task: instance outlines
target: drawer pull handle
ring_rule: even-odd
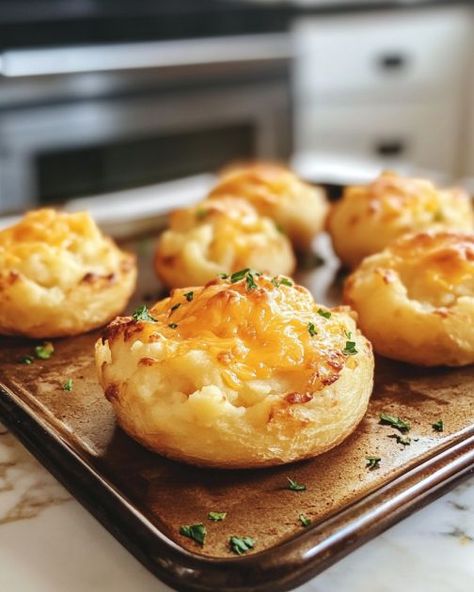
[[[406,68],[408,64],[408,58],[402,54],[396,53],[387,53],[377,58],[377,64],[380,69],[384,71],[392,72],[396,72]]]
[[[387,140],[378,142],[375,146],[375,152],[378,156],[387,157],[392,157],[399,156],[405,152],[406,146],[404,142],[400,140]]]

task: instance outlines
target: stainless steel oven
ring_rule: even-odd
[[[283,33],[231,37],[99,46],[5,51],[0,58],[0,211],[7,212],[83,195],[103,193],[172,179],[212,170],[233,159],[255,157],[287,158],[291,150],[291,105],[289,76],[291,53],[289,37]]]

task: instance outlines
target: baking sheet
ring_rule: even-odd
[[[468,473],[474,466],[474,368],[452,369],[424,369],[377,358],[375,386],[368,413],[354,434],[337,448],[313,460],[271,469],[226,471],[191,467],[164,459],[141,448],[116,426],[111,406],[105,399],[96,379],[92,348],[101,331],[70,339],[56,340],[54,357],[27,365],[19,363],[21,357],[32,352],[32,342],[4,338],[0,340],[0,418],[49,469],[153,572],[179,590],[286,590],[302,582]],[[322,235],[315,248],[324,257],[324,264],[297,273],[296,280],[309,288],[321,304],[338,304],[342,277],[331,253],[328,237]],[[154,275],[151,262],[156,236],[132,239],[126,246],[136,251],[140,261],[140,285],[129,310],[144,302],[151,303],[164,294]],[[401,445],[394,436],[401,435],[396,429],[378,424],[381,412],[406,418],[411,423],[410,445]],[[251,536],[256,540],[254,552],[236,558],[229,550],[230,535]],[[179,534],[180,526],[201,522],[208,528],[204,547]],[[228,512],[225,521],[214,523],[206,520],[209,511]],[[306,491],[294,492],[287,488],[288,477],[306,485]],[[370,471],[366,466],[366,456],[381,457],[379,468]],[[443,418],[444,432],[435,432],[431,424]],[[68,378],[73,378],[73,391],[67,392],[62,387]],[[312,523],[303,528],[298,516],[303,513]]]

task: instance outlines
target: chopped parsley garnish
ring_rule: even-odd
[[[146,305],[144,304],[143,304],[136,309],[132,315],[133,320],[137,321],[156,322],[155,318],[151,316]]]
[[[366,456],[367,463],[365,467],[372,471],[373,470],[378,469],[380,464],[381,458],[376,456]]]
[[[230,277],[231,283],[235,283],[244,279],[245,278],[247,289],[250,291],[257,288],[254,277],[262,275],[261,273],[254,271],[249,268],[245,268],[234,273]]]
[[[287,476],[288,484],[287,488],[292,491],[305,491],[306,489],[306,485],[298,483],[298,482],[288,477]]]
[[[277,277],[273,277],[271,281],[274,286],[278,288],[280,285],[284,285],[289,287],[293,287],[293,282],[284,276],[279,278]]]
[[[170,312],[171,313],[173,312],[181,306],[181,303],[177,303],[171,307]]]
[[[379,424],[384,425],[389,425],[393,427],[403,433],[408,432],[411,426],[409,422],[400,418],[397,416],[393,416],[385,413],[381,413],[380,416]]]
[[[34,351],[36,358],[46,360],[50,358],[53,355],[54,351],[54,347],[52,343],[50,342],[44,342],[43,344],[39,345],[34,348]]]
[[[179,325],[175,323],[172,323],[168,324],[168,327],[172,329],[176,329],[178,326]]]
[[[34,361],[34,357],[30,355],[24,355],[26,356],[22,356],[19,360],[19,363],[23,364],[28,365],[32,364]]]
[[[280,223],[276,222],[275,223],[275,227],[279,233],[283,234],[287,234],[285,232],[285,230]]]
[[[355,346],[356,346],[356,342],[352,341],[346,341],[345,348],[344,346],[343,353],[346,355],[354,355],[358,353],[358,352]]]
[[[222,512],[212,511],[208,513],[208,519],[214,522],[217,522],[222,521],[226,518],[227,514],[227,512]]]
[[[69,392],[71,392],[73,389],[73,380],[74,379],[70,378],[64,383],[63,388],[63,390]]]
[[[230,549],[236,554],[241,555],[246,553],[250,550],[254,548],[255,544],[255,540],[251,537],[246,536],[242,537],[236,536],[231,536],[229,540]]]
[[[251,271],[250,268],[245,268],[243,269],[233,273],[230,277],[230,279],[231,283],[235,283],[243,279],[247,274],[247,273]]]
[[[207,532],[206,527],[201,523],[190,525],[185,525],[180,528],[179,533],[195,541],[200,545],[203,546]]]
[[[349,341],[352,337],[352,332],[345,330],[344,331],[345,335]]]
[[[229,278],[229,275],[226,273],[219,273],[217,277],[221,278],[219,279],[224,279],[224,280]]]
[[[253,274],[250,272],[248,272],[246,276],[246,279],[247,289],[250,290],[257,288],[257,284],[255,283]]]
[[[303,513],[299,515],[299,520],[302,526],[305,527],[309,526],[311,524],[311,520],[304,514]]]
[[[192,301],[194,296],[194,292],[193,291],[189,291],[189,292],[184,293],[184,296],[187,301],[190,302]]]
[[[313,336],[317,335],[317,330],[316,332],[315,325],[311,322],[310,322],[307,324],[307,328],[309,333],[311,337],[315,337]]]
[[[199,207],[201,208],[196,209],[195,214],[196,218],[199,220],[203,219],[208,215],[209,211],[209,210]]]
[[[331,313],[330,311],[326,311],[320,308],[319,308],[317,312],[318,314],[324,318],[328,319],[331,318]]]
[[[440,419],[431,425],[434,431],[439,432],[443,432],[444,430],[444,424],[442,419]]]
[[[387,437],[397,440],[396,441],[397,443],[403,445],[403,446],[407,446],[411,444],[411,438],[408,436],[404,436],[397,434],[392,434]]]

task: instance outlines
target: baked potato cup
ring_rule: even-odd
[[[460,366],[474,363],[474,234],[430,231],[402,237],[380,253],[365,259],[359,267],[345,282],[344,301],[357,311],[360,328],[371,341],[376,352],[393,359],[426,366]]]
[[[301,180],[292,172],[283,166],[271,163],[253,163],[246,165],[236,166],[225,169],[210,194],[210,198],[222,198],[230,195],[245,199],[255,207],[259,213],[272,219],[288,236],[296,249],[303,251],[308,250],[315,235],[323,229],[328,209],[328,203],[323,189],[309,185]]]
[[[0,334],[24,336],[34,338],[49,338],[74,335],[89,331],[107,323],[124,309],[135,287],[136,269],[134,256],[121,251],[112,240],[102,234],[88,213],[61,213],[51,209],[43,209],[29,212],[15,225],[0,231]]]
[[[430,181],[403,177],[391,172],[385,172],[367,186],[353,186],[347,187],[341,200],[334,204],[329,215],[327,225],[336,253],[345,266],[352,268],[358,265],[362,259],[382,250],[392,241],[404,234],[418,232],[432,228],[436,230],[453,230],[469,232],[473,230],[474,218],[471,200],[468,194],[461,189],[439,190]]]
[[[161,236],[157,245],[155,257],[155,269],[159,278],[168,286],[173,288],[205,284],[219,273],[232,273],[242,268],[249,267],[275,274],[291,274],[295,266],[295,260],[291,245],[286,236],[279,232],[272,220],[259,215],[254,208],[243,200],[232,198],[218,200],[207,200],[191,207],[175,211],[170,217],[170,226]]]
[[[321,454],[343,441],[356,427],[364,415],[372,389],[374,361],[370,344],[357,329],[354,319],[346,308],[328,309],[319,307],[306,289],[281,276],[273,278],[244,270],[226,279],[216,279],[203,287],[174,290],[170,297],[159,302],[147,312],[117,319],[110,324],[96,346],[96,360],[99,379],[106,396],[113,406],[120,426],[132,437],[149,449],[172,459],[203,466],[230,468],[261,467],[291,462]]]

